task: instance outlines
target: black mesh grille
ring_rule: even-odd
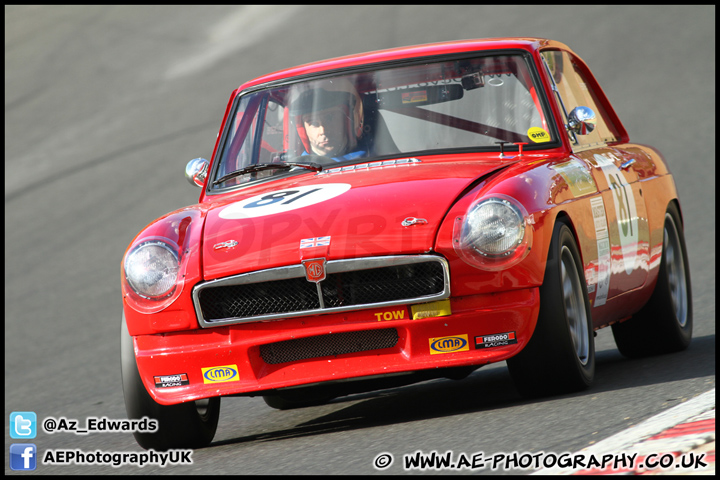
[[[204,289],[200,293],[200,302],[204,318],[208,321],[226,318],[239,317],[248,317],[296,311],[309,310],[320,308],[319,300],[316,285],[303,278],[295,278],[283,280],[259,283],[217,287]]]
[[[444,288],[443,266],[436,262],[421,263],[339,273],[331,275],[321,284],[324,302],[327,308],[387,302],[436,294],[442,292]]]
[[[397,330],[393,328],[354,332],[339,333],[284,341],[260,346],[260,356],[267,364],[277,364],[313,358],[359,352],[393,347],[397,344],[398,338]]]
[[[418,298],[443,293],[445,286],[445,278],[442,263],[435,261],[423,262],[330,274],[320,283],[324,302],[324,308],[331,308],[364,305]],[[302,277],[289,279],[237,285],[209,287],[199,291],[199,302],[204,320],[210,322],[230,318],[249,318],[258,316],[299,312],[320,309],[320,303],[316,284]]]

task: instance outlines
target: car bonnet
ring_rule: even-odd
[[[214,201],[207,215],[203,236],[202,257],[203,278],[208,280],[259,270],[297,264],[308,258],[337,259],[427,253],[433,249],[437,232],[446,213],[461,193],[479,177],[504,166],[498,162],[424,163],[413,161],[402,164],[376,165],[369,164],[355,166],[350,169],[331,169],[317,173],[309,173],[248,187]]]

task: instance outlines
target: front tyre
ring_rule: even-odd
[[[519,354],[507,360],[508,367],[515,386],[523,396],[534,397],[578,391],[586,388],[593,383],[595,368],[594,336],[590,308],[580,254],[570,228],[560,220],[554,227],[543,284],[540,288],[540,310],[537,325],[529,342]]]
[[[682,225],[677,207],[671,203],[665,215],[663,249],[657,283],[649,302],[636,314],[630,320],[612,325],[612,332],[619,350],[625,357],[636,358],[685,350],[691,341],[693,322],[691,285],[688,259]]]
[[[162,405],[154,401],[147,391],[141,379],[135,358],[132,338],[129,334],[123,314],[121,330],[121,355],[123,390],[128,419],[140,419],[145,416],[158,421],[158,430],[153,433],[134,432],[135,439],[141,447],[160,451],[175,448],[201,448],[210,444],[216,432],[219,416],[220,398],[214,398],[168,406]]]

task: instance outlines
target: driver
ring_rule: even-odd
[[[290,116],[294,123],[305,150],[301,155],[313,154],[329,157],[338,162],[367,156],[367,150],[362,139],[363,127],[363,108],[361,98],[352,84],[347,79],[334,79],[325,81],[300,93],[290,105]]]

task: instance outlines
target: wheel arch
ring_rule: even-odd
[[[542,276],[544,277],[549,257],[553,232],[558,222],[566,225],[570,230],[578,247],[582,261],[584,262],[583,255],[583,250],[580,244],[578,234],[575,223],[570,214],[566,209],[557,209],[552,215],[548,215],[547,219],[542,230],[542,235],[537,234],[541,232],[536,231],[536,238],[541,237],[543,251],[541,255],[538,259],[542,267]]]

